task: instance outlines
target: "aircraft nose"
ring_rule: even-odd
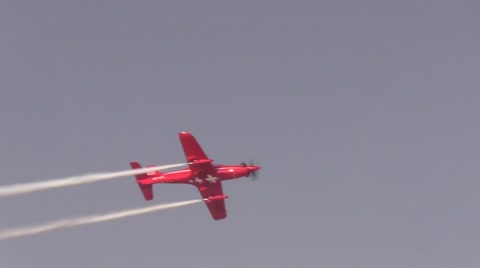
[[[250,166],[250,170],[254,171],[253,172],[257,171],[262,167],[258,166],[253,165],[255,166]]]

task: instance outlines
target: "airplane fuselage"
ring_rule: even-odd
[[[255,168],[242,166],[243,165],[214,165],[216,175],[194,176],[190,168],[183,169],[166,173],[150,173],[148,177],[136,182],[142,184],[151,184],[170,183],[191,184],[196,186],[205,185],[211,184],[227,180],[235,179],[243,177],[248,177],[252,171],[255,171]]]

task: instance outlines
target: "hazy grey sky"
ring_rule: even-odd
[[[243,179],[224,183],[228,216],[224,221],[213,221],[204,203],[129,219],[70,229],[0,242],[0,266],[8,268],[41,267],[295,267],[410,267],[480,267],[480,107],[480,29],[478,1],[3,1],[0,5],[0,137],[1,185],[100,171],[128,170],[130,160],[145,164],[167,164],[185,161],[176,132],[191,131],[214,161],[234,164],[253,159],[262,166],[259,182]],[[179,185],[155,185],[155,200],[145,203],[133,177],[0,200],[1,228],[27,225],[79,215],[86,215],[196,198],[200,196],[196,188]]]

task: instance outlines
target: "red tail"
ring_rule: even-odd
[[[145,179],[152,175],[157,175],[161,173],[157,171],[153,171],[155,172],[148,173],[144,173],[135,175],[136,181],[137,182],[142,193],[146,201],[154,199],[153,198],[153,192],[152,185],[150,184],[143,184],[142,185],[141,180]],[[140,164],[137,162],[130,162],[131,168],[134,169],[138,169],[142,168]],[[150,165],[146,167],[153,167],[156,165]]]

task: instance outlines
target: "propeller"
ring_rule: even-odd
[[[251,176],[252,181],[253,180],[257,180],[258,178],[257,171],[252,169],[253,170],[250,170],[249,178]],[[244,162],[243,162],[240,164],[246,167],[250,167],[255,165],[256,164],[252,161],[250,161],[248,165]]]

